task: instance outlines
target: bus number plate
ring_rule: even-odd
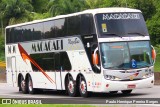
[[[136,85],[132,84],[127,86],[128,89],[132,89],[136,88]]]

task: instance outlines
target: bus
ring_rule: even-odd
[[[154,84],[154,63],[156,55],[154,48],[151,45],[150,39],[142,13],[140,10],[128,8],[99,8],[97,9],[92,9],[66,15],[61,15],[46,19],[33,21],[15,25],[7,26],[5,32],[6,33],[5,40],[6,69],[7,83],[15,87],[19,87],[19,91],[21,91],[25,94],[33,94],[40,90],[49,89],[57,91],[58,90],[66,90],[69,96],[74,97],[78,95],[85,97],[89,96],[92,93],[116,93],[120,91],[124,94],[130,94],[135,89],[151,88]]]

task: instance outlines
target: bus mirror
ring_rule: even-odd
[[[92,54],[92,62],[94,65],[98,65],[99,60],[97,52],[96,54]]]
[[[151,46],[152,48],[152,57],[153,63],[155,63],[156,57],[156,52],[153,46]]]
[[[154,49],[152,49],[152,58],[154,61],[156,57],[156,53]]]

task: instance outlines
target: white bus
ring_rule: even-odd
[[[56,17],[19,24],[6,27],[6,43],[5,47],[6,65],[7,83],[13,86],[19,87],[19,91],[32,94],[41,89],[66,90],[69,95],[74,97],[79,94],[83,97],[87,97],[91,92],[112,93],[116,93],[120,91],[124,94],[129,94],[133,89],[144,88],[151,88],[154,84],[154,70],[153,65],[155,58],[155,51],[151,46],[150,39],[142,13],[140,10],[127,8],[100,8],[98,9],[93,9],[71,14],[56,16]]]

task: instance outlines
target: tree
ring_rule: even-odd
[[[99,8],[110,7],[112,3],[112,1],[110,0],[85,0],[85,5],[86,9],[92,9]]]
[[[145,20],[146,20],[152,17],[155,13],[156,9],[154,4],[154,0],[115,0],[112,2],[112,6],[125,7],[139,9],[141,10],[144,16]]]
[[[160,1],[158,0],[154,0],[154,2],[153,2],[156,9],[155,13],[151,18],[147,20],[147,25],[150,35],[152,44],[155,45],[156,45],[160,44],[160,18],[159,20],[160,14]]]
[[[47,6],[46,8],[47,4],[48,6],[49,0],[28,0],[28,1],[33,7],[33,11],[37,13],[41,13],[42,14],[47,12]]]
[[[2,17],[3,17],[3,21],[5,18],[6,25],[9,25],[19,23],[25,22],[31,20],[31,16],[29,15],[29,11],[30,13],[33,9],[32,5],[31,5],[25,0],[2,0],[0,5],[0,9]]]
[[[51,15],[52,16],[60,15],[63,14],[67,14],[77,12],[83,9],[80,7],[83,5],[81,3],[85,2],[82,0],[53,0],[55,1],[51,0],[50,1],[48,4],[48,8]]]

